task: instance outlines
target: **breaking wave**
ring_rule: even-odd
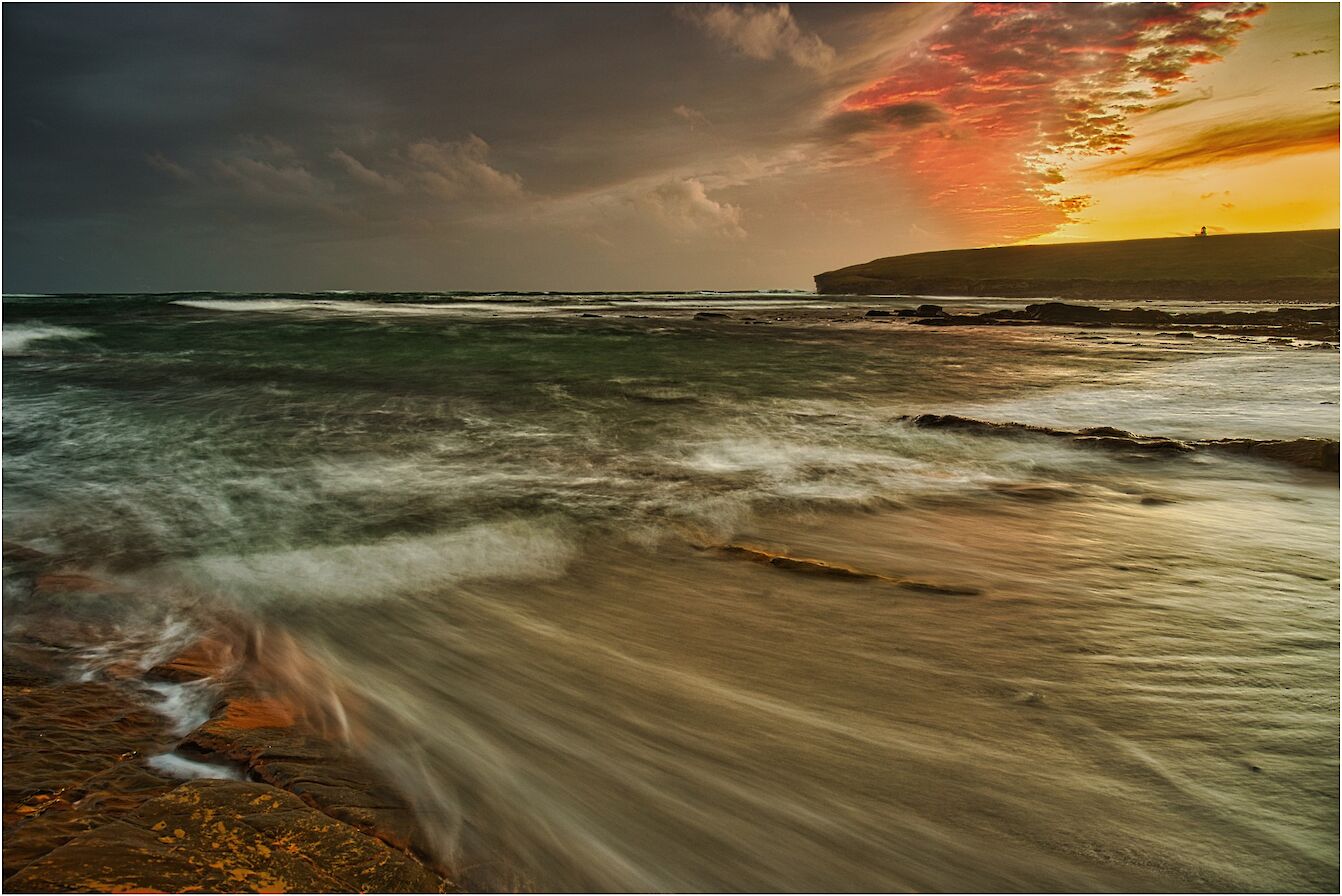
[[[25,323],[11,326],[6,325],[0,333],[3,355],[22,353],[33,343],[45,340],[71,340],[88,338],[97,335],[89,330],[39,323]]]

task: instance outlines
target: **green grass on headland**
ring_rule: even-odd
[[[833,294],[963,295],[1011,297],[1236,299],[1274,301],[1335,301],[1338,297],[1339,231],[1335,229],[992,248],[930,252],[883,258],[816,275],[817,292]]]

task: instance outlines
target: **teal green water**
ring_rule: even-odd
[[[4,310],[4,534],[130,581],[246,613],[319,660],[321,692],[352,695],[350,720],[368,753],[414,792],[445,853],[484,855],[547,889],[1329,889],[1337,877],[1337,480],[1230,457],[1134,459],[1055,444],[911,429],[898,416],[927,412],[1202,438],[1337,436],[1337,354],[1299,345],[1060,330],[925,328],[861,318],[871,302],[748,294],[678,296],[311,296],[7,297]],[[809,578],[694,550],[693,543],[744,542],[982,592],[951,600]]]

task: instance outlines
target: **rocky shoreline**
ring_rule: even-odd
[[[46,554],[5,544],[7,604],[4,661],[4,889],[13,892],[459,892],[468,886],[461,871],[445,866],[408,799],[358,757],[344,741],[341,714],[297,700],[259,658],[255,638],[223,625],[154,664],[108,647],[121,635],[114,622],[137,598],[114,585],[66,569]],[[172,714],[155,705],[152,698],[187,695],[206,701],[203,722],[183,732]]]
[[[925,326],[1024,326],[1033,325],[1101,328],[1150,329],[1193,328],[1174,335],[1219,334],[1296,338],[1337,343],[1339,338],[1339,306],[1315,307],[1284,307],[1269,311],[1220,311],[1172,312],[1144,308],[1110,309],[1056,302],[1028,304],[1024,309],[1006,309],[974,314],[953,314],[936,304],[922,304],[915,308],[871,309],[865,315],[869,318],[909,318],[913,324]]]
[[[979,434],[1003,436],[1031,435],[1065,439],[1078,446],[1145,454],[1174,455],[1205,451],[1247,456],[1313,471],[1339,475],[1339,440],[1322,438],[1303,438],[1279,440],[1257,439],[1205,439],[1189,440],[1140,435],[1111,427],[1097,427],[1069,430],[1011,422],[991,422],[954,415],[921,414],[905,416],[898,419],[920,428],[960,430]]]

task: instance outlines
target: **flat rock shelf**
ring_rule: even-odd
[[[11,892],[460,892],[459,876],[436,862],[407,800],[335,738],[323,735],[304,708],[268,686],[247,667],[247,645],[222,632],[194,641],[178,655],[144,670],[126,660],[71,674],[99,643],[94,614],[53,616],[7,637],[4,655],[4,888]],[[37,551],[6,544],[6,572],[30,591],[20,617],[41,613],[42,603],[78,600],[87,608],[128,599],[116,586],[64,569]],[[214,699],[207,720],[184,736],[145,698],[164,683],[209,687]]]

